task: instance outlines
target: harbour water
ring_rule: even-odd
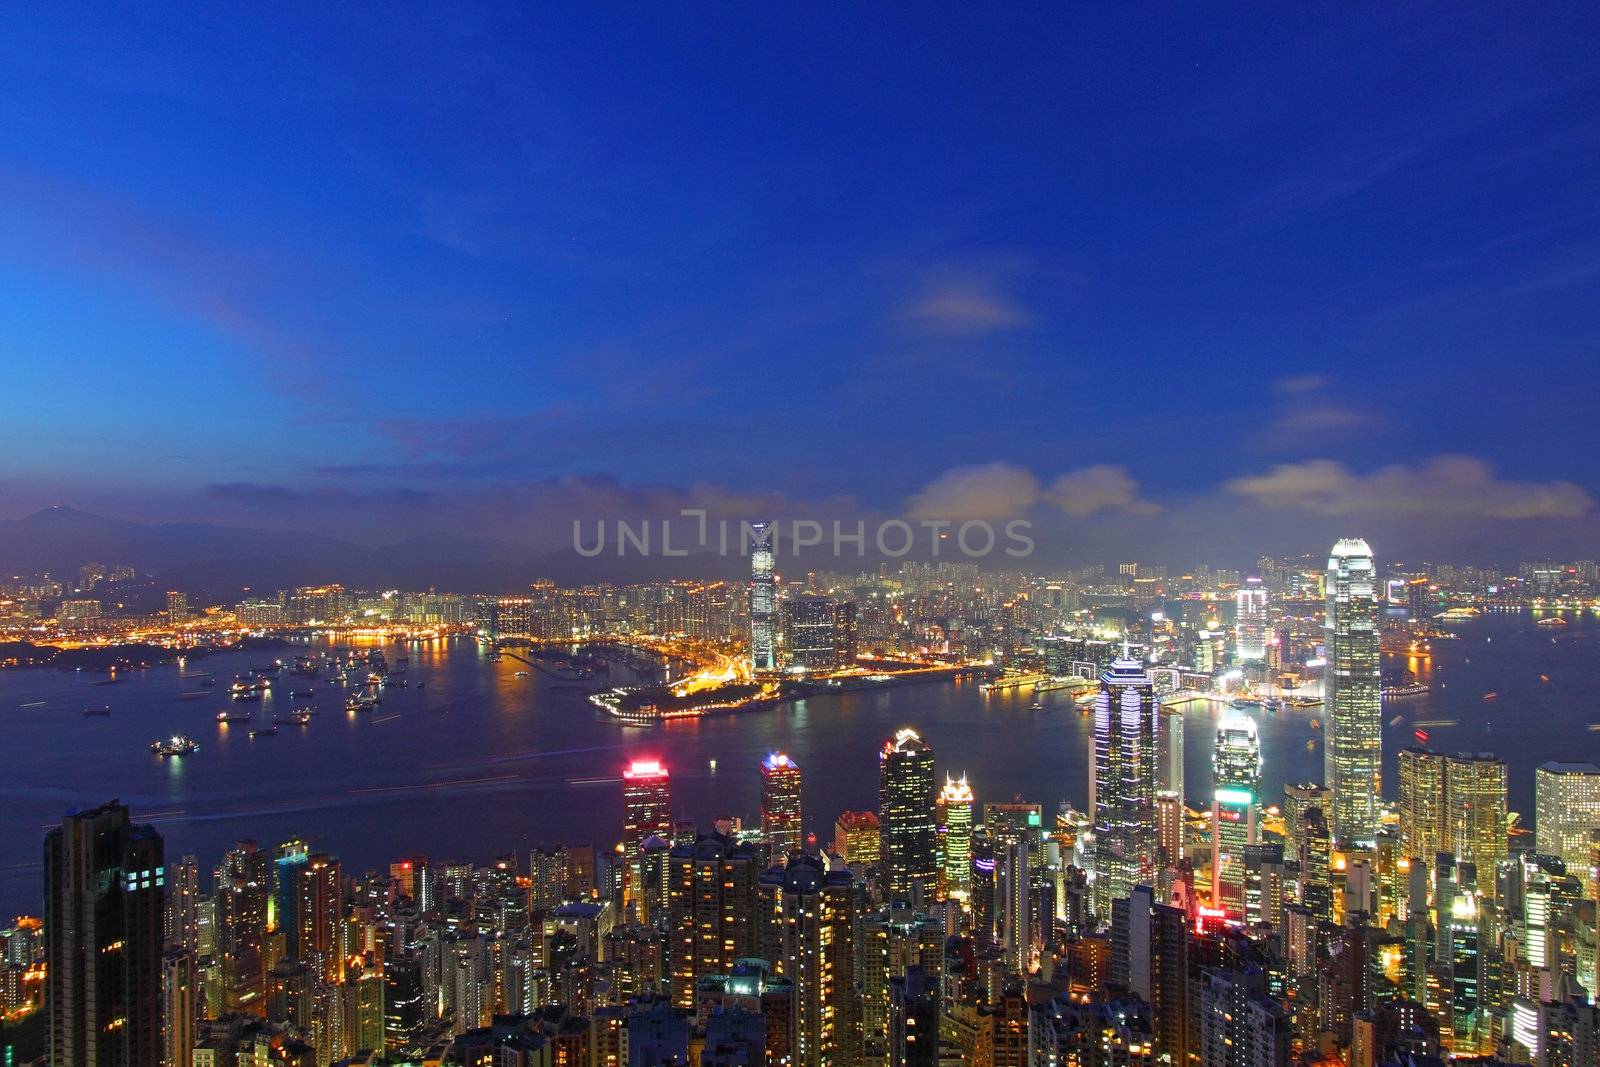
[[[411,854],[478,860],[558,842],[615,843],[622,824],[619,770],[633,757],[661,757],[671,769],[675,813],[705,825],[720,814],[755,816],[759,806],[759,762],[771,749],[786,749],[804,768],[805,830],[827,836],[839,811],[875,807],[877,750],[894,729],[913,725],[933,744],[940,772],[967,773],[981,801],[1026,798],[1053,810],[1061,800],[1086,804],[1091,721],[1060,692],[1035,696],[1027,689],[986,695],[970,680],[836,695],[745,715],[710,717],[648,730],[626,727],[596,711],[583,691],[509,657],[492,661],[470,640],[385,646],[390,661],[409,656],[408,686],[387,688],[372,712],[346,712],[346,691],[286,674],[260,703],[231,704],[225,691],[233,676],[276,656],[289,659],[307,646],[215,656],[188,665],[215,675],[217,688],[202,691],[173,664],[124,675],[108,686],[104,675],[35,669],[0,672],[0,917],[39,910],[41,836],[66,810],[120,798],[165,834],[169,858],[193,851],[208,869],[233,840],[303,837],[360,871]],[[1435,642],[1432,661],[1387,661],[1432,683],[1430,695],[1394,701],[1384,712],[1386,779],[1391,782],[1395,755],[1422,721],[1436,749],[1494,752],[1511,764],[1511,808],[1532,822],[1532,769],[1548,759],[1600,760],[1597,630],[1593,616],[1574,616],[1566,627],[1535,626],[1529,614],[1491,615],[1459,626],[1460,640]],[[1321,778],[1320,707],[1259,716],[1267,798],[1280,796],[1283,782]],[[1186,776],[1191,805],[1209,794],[1212,729],[1224,706],[1204,701],[1186,705]],[[311,723],[252,738],[247,724],[216,722],[220,710],[250,708],[260,726],[288,714],[290,689],[316,688]],[[162,760],[148,751],[152,739],[186,733],[201,745],[191,756]],[[84,707],[110,705],[110,716],[84,716]]]

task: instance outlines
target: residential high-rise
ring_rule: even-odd
[[[1454,853],[1459,862],[1475,864],[1477,871],[1485,872],[1484,889],[1493,889],[1493,872],[1508,855],[1507,812],[1508,773],[1506,763],[1489,753],[1449,755],[1446,760],[1444,850]]]
[[[937,833],[935,823],[935,787],[933,751],[913,729],[902,729],[883,746],[880,756],[879,815],[882,861],[890,900],[919,906],[933,901],[937,884]]]
[[[771,845],[774,862],[779,862],[791,852],[799,850],[802,846],[801,768],[786,753],[772,752],[762,763],[762,782],[761,819],[762,829]]]
[[[1184,756],[1184,713],[1181,706],[1170,707],[1160,706],[1159,711],[1159,731],[1157,741],[1157,758],[1156,787],[1158,793],[1169,793],[1182,800],[1185,793]]]
[[[855,1062],[861,1045],[859,1003],[854,987],[853,894],[852,878],[847,871],[828,871],[819,857],[799,853],[791,855],[786,868],[770,870],[762,876],[762,914],[768,926],[762,939],[775,970],[792,983],[792,1062],[798,1067],[817,1067]]]
[[[1539,854],[1559,857],[1567,864],[1569,873],[1585,870],[1589,860],[1590,831],[1600,828],[1600,768],[1591,763],[1547,762],[1535,770],[1535,827],[1536,849]]]
[[[1248,663],[1256,663],[1264,660],[1266,655],[1267,621],[1267,590],[1259,577],[1249,577],[1236,593],[1235,654],[1238,660]]]
[[[267,928],[271,882],[269,855],[252,841],[242,841],[226,853],[217,871],[214,892],[216,954],[221,967],[223,1010],[258,1015],[265,1013],[265,979],[267,967]]]
[[[343,917],[343,904],[340,862],[323,852],[308,855],[296,887],[298,932],[296,939],[299,957],[313,966],[326,982],[341,983],[344,977],[344,956],[341,950],[341,929]]]
[[[163,1067],[181,1067],[192,1064],[199,1016],[199,990],[195,956],[190,949],[175,946],[164,954],[161,967],[161,990],[163,1054]]]
[[[98,808],[66,815],[61,826],[48,832],[44,845],[44,879],[46,963],[45,1009],[49,1028],[49,1062],[57,1067],[157,1067],[164,1057],[161,1008],[165,875],[162,837],[151,827],[132,823],[128,807],[113,801]]]
[[[1412,746],[1401,750],[1398,757],[1400,851],[1407,860],[1420,859],[1431,865],[1438,853],[1445,851],[1445,759],[1442,754],[1422,747]]]
[[[1438,853],[1446,853],[1491,873],[1507,855],[1507,764],[1489,754],[1443,754],[1412,745],[1399,753],[1400,854],[1410,861],[1421,860],[1431,865]]]
[[[1227,911],[1231,917],[1243,917],[1245,899],[1245,849],[1257,842],[1259,799],[1262,765],[1259,739],[1255,722],[1246,715],[1228,715],[1217,729],[1213,763],[1214,787],[1212,810],[1212,860],[1213,906]]]
[[[166,915],[166,935],[169,946],[187,949],[197,954],[199,946],[199,902],[200,898],[198,860],[194,854],[185,854],[179,862],[168,867],[169,894]]]
[[[169,623],[180,624],[189,620],[189,607],[186,593],[179,591],[167,591],[166,596],[166,611]]]
[[[751,567],[751,575],[749,588],[750,650],[752,669],[758,672],[770,672],[778,669],[777,648],[777,610],[772,531],[769,522],[756,522],[749,526]]]
[[[1156,748],[1159,712],[1151,677],[1140,662],[1129,655],[1125,647],[1123,656],[1113,661],[1100,680],[1100,690],[1094,701],[1094,740],[1095,768],[1092,800],[1095,835],[1094,908],[1101,917],[1109,917],[1111,902],[1127,896],[1133,886],[1149,880],[1154,870],[1156,847]]]
[[[974,794],[964,774],[958,781],[948,776],[939,798],[938,807],[939,811],[938,820],[944,843],[944,890],[946,895],[963,901],[967,899],[971,870],[971,852],[974,817]]]
[[[667,769],[658,759],[640,759],[632,762],[623,774],[624,821],[622,843],[624,901],[631,907],[643,884],[641,864],[644,842],[654,835],[670,841],[672,828],[669,775]]]
[[[1334,544],[1327,566],[1324,620],[1326,733],[1324,747],[1324,782],[1334,792],[1330,829],[1337,844],[1371,844],[1376,838],[1380,801],[1382,733],[1377,583],[1371,548],[1361,539],[1343,539]]]
[[[760,853],[750,845],[737,844],[722,834],[701,835],[693,844],[680,844],[669,850],[668,926],[670,931],[671,998],[676,1007],[694,1008],[697,983],[704,976],[729,973],[737,960],[758,955],[759,931],[758,881],[761,873]]]

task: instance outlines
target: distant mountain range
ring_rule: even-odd
[[[0,520],[0,572],[11,574],[49,573],[70,578],[86,562],[131,566],[158,577],[162,585],[225,602],[248,589],[263,592],[300,585],[336,582],[359,588],[437,589],[461,592],[517,592],[539,577],[565,583],[605,580],[623,583],[673,577],[735,576],[743,571],[742,561],[710,555],[667,558],[637,556],[584,558],[571,549],[541,553],[496,538],[429,534],[374,548],[310,533],[184,523],[150,525],[110,518],[58,505],[15,520]]]

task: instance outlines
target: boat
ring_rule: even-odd
[[[87,717],[105,717],[111,714],[111,706],[103,705],[84,707],[82,714]]]
[[[1488,701],[1494,700],[1498,698],[1498,693],[1495,691],[1488,691],[1483,696],[1483,700]]]
[[[1392,727],[1398,725],[1404,721],[1403,715],[1396,715],[1390,720],[1389,725]]]
[[[311,717],[309,713],[300,710],[284,717],[274,718],[273,723],[274,727],[289,725],[305,727],[310,725]]]
[[[1322,705],[1323,701],[1321,698],[1309,697],[1290,697],[1285,699],[1284,703],[1288,706],[1294,708],[1308,708]]]
[[[1536,625],[1547,627],[1561,627],[1569,625],[1567,620],[1559,616],[1552,616],[1536,620]]]
[[[250,730],[249,735],[251,738],[276,736],[278,732],[277,725],[270,725],[265,727]]]
[[[226,724],[231,723],[247,723],[253,720],[250,713],[245,711],[239,711],[221,710],[216,715],[216,720],[220,723]]]
[[[289,692],[291,699],[312,699],[315,695],[315,689],[309,689],[307,690],[298,690]]]
[[[355,693],[346,701],[346,709],[350,711],[369,711],[376,707],[380,702],[379,698],[374,695],[363,693]]]
[[[1421,683],[1408,683],[1404,684],[1383,687],[1381,691],[1382,698],[1386,700],[1426,695],[1431,690],[1428,685]]]
[[[1042,703],[1038,701],[1035,701],[1030,704],[1029,710],[1038,711],[1043,709]]]
[[[199,749],[198,743],[185,735],[179,734],[168,738],[151,742],[149,751],[162,758],[168,758],[191,754]]]
[[[208,689],[216,688],[216,679],[208,677],[200,681],[199,684],[201,688]]]
[[[519,670],[514,673],[514,677],[520,678],[524,678],[529,676],[529,672],[523,670]]]
[[[1320,719],[1312,718],[1309,724],[1313,730],[1320,730],[1321,726]]]
[[[1316,742],[1315,739],[1309,739],[1306,743],[1306,752],[1315,751]]]

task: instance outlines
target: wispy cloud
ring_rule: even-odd
[[[969,270],[940,271],[924,281],[916,293],[900,307],[897,318],[913,331],[940,336],[974,336],[1022,329],[1034,324],[1035,316],[1005,288],[1003,276],[997,272]]]

